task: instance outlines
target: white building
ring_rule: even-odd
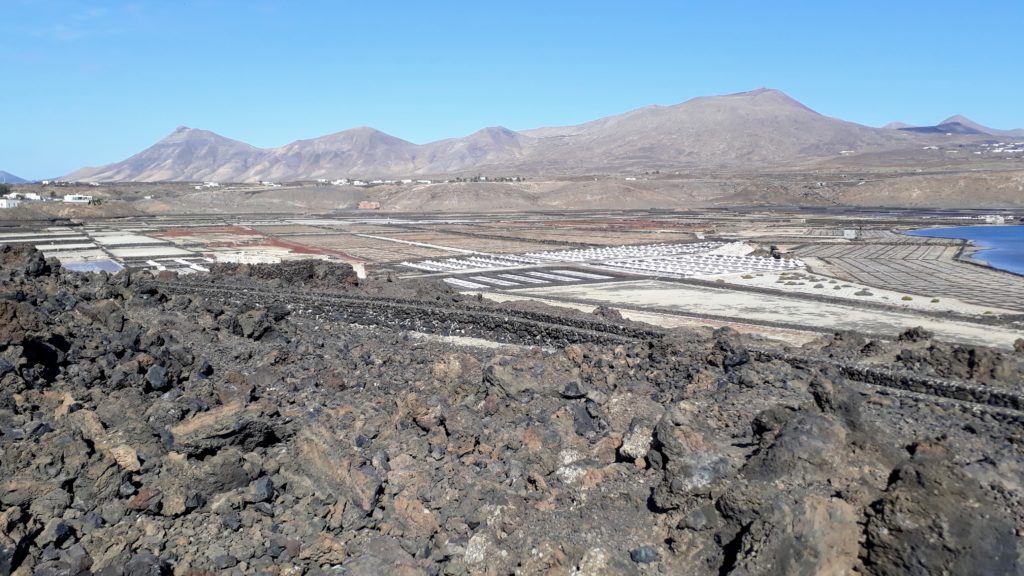
[[[0,198],[0,209],[5,209],[16,208],[20,204],[20,200],[15,199],[11,198]]]
[[[987,215],[983,217],[987,225],[988,224],[1005,224],[1005,217],[998,215]]]
[[[89,195],[73,194],[69,194],[63,196],[63,202],[67,203],[90,204],[93,200],[93,196]]]

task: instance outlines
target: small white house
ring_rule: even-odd
[[[987,215],[983,217],[987,225],[988,224],[993,224],[998,225],[1005,224],[1005,217],[998,215]]]
[[[8,209],[15,208],[19,205],[21,201],[16,199],[10,198],[0,198],[0,209]]]
[[[93,196],[89,195],[75,194],[69,194],[63,196],[63,202],[67,203],[88,204],[93,201]]]

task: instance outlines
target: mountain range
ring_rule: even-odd
[[[8,172],[0,170],[0,183],[13,184],[17,184],[26,183],[27,181],[12,174]]]
[[[651,106],[577,125],[515,131],[502,127],[487,127],[467,136],[418,145],[365,126],[311,139],[301,140],[276,148],[259,148],[200,129],[181,127],[151,147],[123,161],[99,167],[86,167],[64,177],[69,180],[114,181],[213,181],[232,182],[470,174],[564,175],[704,167],[765,167],[850,154],[910,148],[932,133],[996,134],[959,116],[951,119],[965,131],[916,128],[902,125],[892,129],[873,128],[821,115],[778,90],[764,88],[730,95],[701,97],[671,106]]]

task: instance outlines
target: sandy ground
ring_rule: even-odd
[[[621,304],[670,312],[674,310],[735,318],[740,321],[780,322],[820,328],[826,330],[848,330],[893,336],[908,328],[920,326],[934,333],[938,339],[953,342],[984,345],[1008,349],[1021,334],[1010,329],[918,315],[912,312],[868,310],[851,305],[828,304],[788,297],[739,292],[723,289],[692,287],[652,280],[524,289],[516,293],[530,297],[556,296],[590,303]]]
[[[987,312],[997,314],[1013,314],[1013,311],[991,306],[982,306],[966,303],[953,298],[897,292],[837,279],[824,275],[799,271],[795,272],[771,272],[715,276],[716,280],[721,279],[726,283],[817,295],[848,299],[854,302],[874,302],[904,308],[908,310],[922,310],[934,312],[949,312],[971,315],[983,315]],[[912,300],[905,300],[904,296],[910,296]]]
[[[413,338],[442,342],[459,346],[471,347],[496,350],[501,349],[528,349],[532,347],[516,344],[497,342],[480,338],[464,336],[442,335],[432,334],[414,331],[409,333]]]
[[[796,345],[801,345],[819,338],[822,334],[815,332],[780,328],[744,323],[740,321],[724,321],[661,313],[617,308],[624,318],[664,328],[697,328],[701,327],[716,328],[728,326],[744,334],[754,334]],[[595,308],[594,304],[584,303],[570,303],[562,301],[550,300],[539,297],[526,297],[519,293],[515,294],[482,292],[483,297],[499,302],[527,300],[591,313]]]

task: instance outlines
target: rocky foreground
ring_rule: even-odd
[[[351,324],[289,306],[254,307],[244,299],[171,296],[130,275],[73,275],[33,251],[2,247],[0,256],[0,574],[628,574],[1024,574],[1024,414],[861,384],[824,365],[768,359],[733,331],[683,332],[613,344],[576,344],[555,348],[463,345],[387,327]],[[801,356],[892,364],[925,376],[956,379],[1013,395],[1024,391],[1024,349],[1013,354],[933,343],[925,333],[913,331],[884,344],[841,334],[797,351]],[[362,286],[344,268],[319,265],[289,271],[289,285],[309,284],[354,293],[381,292],[383,284]],[[241,267],[216,273],[252,285],[282,286],[281,274]],[[422,287],[392,288],[404,297],[461,304],[457,296]],[[599,318],[615,323],[614,313],[602,309]]]

